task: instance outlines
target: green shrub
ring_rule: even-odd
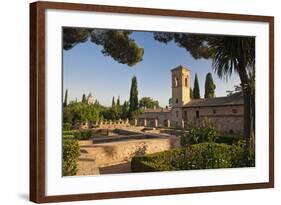
[[[63,126],[63,130],[67,130],[66,131],[71,129],[71,123],[64,123]]]
[[[80,131],[80,136],[79,140],[89,140],[90,139],[92,135],[92,131],[90,130],[82,130],[84,131]]]
[[[63,139],[75,139],[75,137],[71,134],[64,134]]]
[[[217,129],[213,123],[207,118],[206,118],[201,122],[197,126],[191,123],[188,125],[189,133],[183,134],[180,139],[180,142],[182,146],[188,146],[186,145],[196,144],[204,142],[215,142],[219,133]]]
[[[214,143],[202,143],[189,146],[185,148],[180,148],[157,153],[147,155],[143,156],[139,156],[133,157],[131,164],[132,170],[134,172],[141,172],[162,171],[185,170],[210,169],[219,168],[230,168],[239,167],[254,166],[254,153],[252,152],[251,154],[245,155],[245,148],[243,143],[236,145],[230,145]]]
[[[68,136],[64,136],[63,143],[63,176],[69,176],[76,175],[76,174],[78,170],[77,166],[78,158],[80,154],[80,149],[78,141],[71,135],[66,135]]]
[[[236,144],[242,139],[242,138],[243,137],[238,134],[229,134],[225,133],[220,135],[216,138],[215,142],[218,143],[224,143],[229,145]]]

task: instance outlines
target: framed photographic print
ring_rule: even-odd
[[[83,200],[221,191],[267,188],[274,188],[274,17],[175,10],[170,10],[49,2],[36,2],[30,4],[30,200],[38,203]]]

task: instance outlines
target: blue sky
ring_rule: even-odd
[[[139,99],[144,96],[148,96],[159,101],[160,105],[164,107],[168,105],[168,101],[171,96],[171,74],[170,70],[181,64],[187,67],[191,70],[191,86],[193,87],[195,72],[198,75],[201,97],[204,97],[204,86],[206,74],[211,71],[216,87],[216,96],[226,96],[226,90],[233,90],[234,85],[240,84],[239,76],[234,73],[228,81],[218,78],[212,69],[210,60],[196,60],[184,49],[179,47],[174,43],[165,44],[154,41],[152,32],[134,32],[130,37],[134,38],[139,46],[144,48],[144,52],[143,61],[132,67],[116,62],[109,56],[105,57],[101,52],[102,47],[88,41],[77,45],[73,48],[63,52],[63,90],[68,89],[69,100],[75,100],[76,98],[80,101],[84,92],[87,95],[90,91],[94,97],[102,104],[107,106],[111,105],[112,97],[116,97],[120,96],[121,103],[129,98],[131,79],[134,75],[137,77],[138,83]]]

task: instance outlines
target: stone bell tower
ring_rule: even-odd
[[[181,107],[190,101],[190,70],[185,67],[181,65],[179,65],[179,66],[171,70],[172,76],[172,107]]]
[[[172,80],[172,122],[176,124],[182,123],[181,122],[183,118],[183,112],[182,107],[187,103],[190,101],[190,70],[187,68],[181,65],[180,65],[175,68],[171,70]]]

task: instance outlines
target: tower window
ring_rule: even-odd
[[[196,118],[199,118],[200,117],[199,112],[199,110],[197,110],[196,113]]]
[[[187,88],[188,84],[187,86],[188,82],[187,84],[188,81],[186,77],[185,80],[185,85]]]
[[[179,86],[178,85],[178,78],[176,76],[175,81],[175,87]]]
[[[232,113],[236,114],[237,113],[237,109],[232,109]]]
[[[216,110],[214,108],[213,113],[214,114],[216,114]]]
[[[178,98],[176,98],[176,105],[178,102]]]
[[[176,118],[178,118],[178,111],[176,111]]]

